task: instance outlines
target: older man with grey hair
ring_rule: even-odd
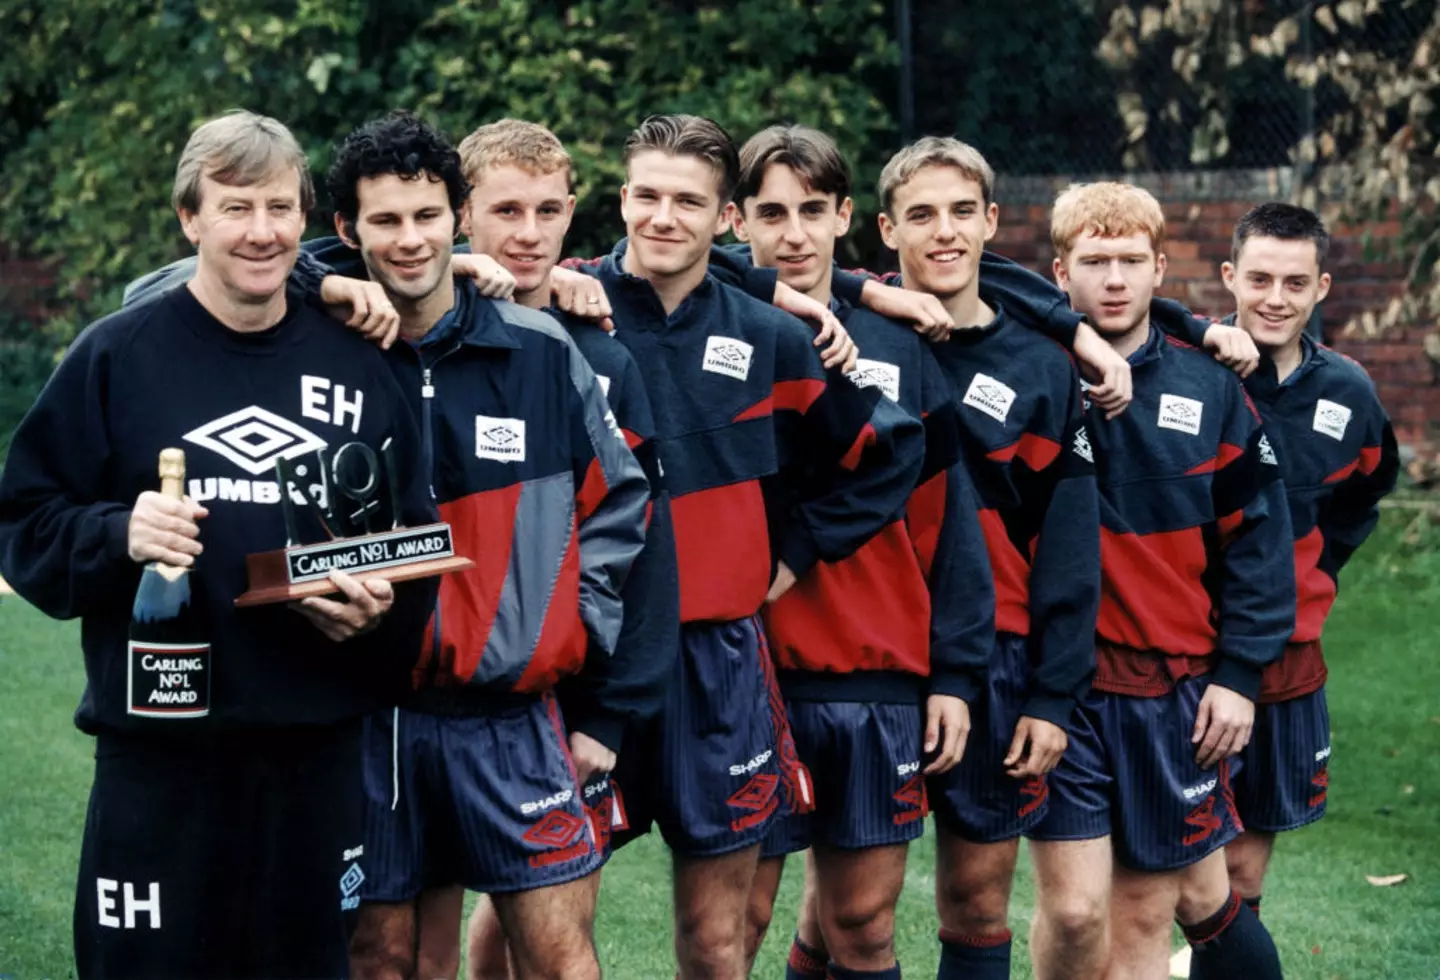
[[[233,600],[247,589],[246,556],[286,545],[288,527],[274,464],[351,443],[394,446],[401,480],[385,516],[410,525],[433,520],[413,416],[379,350],[320,312],[287,301],[285,288],[314,195],[303,152],[287,129],[271,118],[235,111],[194,131],[177,166],[173,199],[184,233],[198,251],[194,279],[155,301],[108,316],[83,331],[18,429],[0,481],[0,571],[20,595],[55,618],[80,618],[87,684],[75,719],[96,740],[96,767],[82,844],[74,922],[77,973],[81,978],[344,977],[349,920],[364,873],[360,752],[361,718],[402,692],[434,598],[434,588],[331,575],[332,594],[295,603],[237,609]],[[168,580],[189,579],[191,616],[184,635],[158,637],[133,627],[142,567],[149,564]],[[164,494],[155,492],[160,451],[181,447],[188,453]],[[302,510],[295,519],[305,541],[322,535],[319,518]]]

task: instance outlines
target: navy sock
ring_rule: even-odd
[[[1281,980],[1282,974],[1279,957],[1272,938],[1248,904],[1233,890],[1230,898],[1214,915],[1195,925],[1180,925],[1192,948],[1190,980],[1225,980],[1242,976],[1248,980]]]
[[[831,962],[828,966],[828,971],[825,975],[828,980],[901,980],[901,971],[898,961],[892,968],[876,971],[865,971],[848,969]]]
[[[1009,930],[994,935],[969,936],[940,929],[941,956],[936,980],[1009,980],[1012,936]]]
[[[785,980],[824,980],[826,973],[826,957],[803,942],[797,934],[793,940],[786,967]]]

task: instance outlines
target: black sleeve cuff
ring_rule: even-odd
[[[1048,722],[1068,731],[1075,706],[1074,698],[1050,695],[1037,695],[1026,700],[1020,715]]]
[[[979,669],[941,670],[935,671],[933,667],[929,687],[929,694],[952,696],[965,701],[972,709],[976,707],[983,687],[983,678]]]
[[[1257,700],[1261,684],[1262,674],[1261,669],[1249,663],[1232,658],[1222,656],[1218,665],[1210,677],[1210,683],[1233,691],[1252,701]]]
[[[798,520],[793,520],[784,536],[778,541],[776,550],[777,558],[785,564],[795,576],[797,580],[804,577],[819,560],[819,549],[813,538]]]

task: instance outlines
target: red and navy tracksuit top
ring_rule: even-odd
[[[626,725],[653,717],[659,710],[678,649],[679,597],[669,499],[658,471],[653,415],[639,370],[628,350],[614,337],[592,323],[550,309],[549,314],[567,328],[572,340],[595,372],[626,441],[650,482],[651,500],[644,547],[634,561],[621,592],[623,619],[614,655],[593,646],[584,670],[562,680],[557,690],[566,724],[618,751]]]
[[[1368,375],[1356,361],[1302,336],[1302,363],[1281,383],[1268,356],[1244,384],[1277,451],[1286,491],[1293,533],[1297,603],[1295,628],[1283,657],[1264,670],[1259,699],[1263,702],[1283,701],[1311,693],[1324,685],[1327,674],[1320,643],[1324,624],[1337,595],[1339,571],[1373,530],[1379,518],[1379,501],[1393,490],[1400,466],[1395,434]],[[1213,321],[1194,316],[1176,302],[1156,300],[1156,323],[1196,343]]]
[[[1108,421],[1097,407],[1089,409],[1089,426],[1101,491],[1103,593],[1098,625],[1097,691],[1144,697],[1160,696],[1185,677],[1209,675],[1212,682],[1255,700],[1264,667],[1278,659],[1294,628],[1295,576],[1290,554],[1291,524],[1276,451],[1237,377],[1199,350],[1152,327],[1145,344],[1130,357],[1135,398],[1124,414]]]
[[[973,702],[981,691],[994,645],[994,591],[973,489],[962,459],[957,408],[946,379],[924,341],[911,330],[873,313],[836,302],[831,305],[862,352],[850,379],[859,386],[877,389],[912,416],[923,420],[926,447],[923,468],[902,517],[888,524],[846,560],[819,563],[781,598],[767,606],[764,619],[785,696],[800,700],[915,703],[927,693],[947,694]]]
[[[997,630],[1027,638],[1031,665],[1029,692],[1021,714],[1066,727],[1075,704],[1087,693],[1095,667],[1094,632],[1101,589],[1098,496],[1075,367],[1064,347],[1037,330],[1041,329],[1073,344],[1074,322],[1048,315],[1053,285],[1010,261],[986,252],[981,264],[981,295],[998,312],[988,326],[954,330],[947,341],[930,345],[949,382],[960,421],[965,461],[975,487],[994,580]],[[848,295],[857,296],[862,278],[842,275]],[[1015,305],[1032,316],[1014,317],[1005,304],[1023,297],[1031,302]]]
[[[902,512],[924,459],[924,429],[876,390],[858,388],[836,370],[826,373],[813,346],[813,332],[798,320],[709,276],[668,316],[650,283],[623,270],[624,241],[610,255],[582,267],[603,281],[619,327],[616,336],[634,355],[655,413],[658,454],[674,522],[682,623],[734,621],[756,615],[763,605],[778,559],[802,579],[818,561],[835,561],[849,556]],[[834,469],[832,480],[806,480],[804,474]]]

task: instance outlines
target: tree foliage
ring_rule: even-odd
[[[1281,73],[1314,111],[1313,127],[1299,135],[1292,152],[1299,200],[1349,222],[1398,220],[1402,232],[1393,244],[1408,264],[1407,291],[1383,309],[1364,315],[1356,326],[1370,334],[1404,323],[1431,322],[1440,314],[1440,93],[1440,8],[1431,0],[1337,0],[1292,4],[1203,0],[1111,0],[1108,32],[1099,48],[1101,56],[1125,79],[1150,51],[1169,50],[1176,78],[1190,89],[1202,112],[1189,140],[1192,161],[1205,162],[1231,153],[1237,127],[1246,120],[1245,106],[1235,104],[1235,78],[1244,72]],[[1141,162],[1150,130],[1178,110],[1175,102],[1149,109],[1123,84],[1116,100],[1126,125],[1126,162]],[[1426,350],[1440,355],[1439,333],[1427,341]],[[1295,8],[1279,16],[1274,8]]]
[[[318,173],[327,165],[333,144],[357,123],[394,107],[414,108],[458,139],[483,122],[514,115],[548,124],[565,141],[576,161],[580,205],[571,246],[591,253],[607,246],[618,233],[619,150],[631,127],[651,111],[691,111],[713,115],[741,139],[772,121],[801,121],[827,128],[852,152],[862,187],[869,187],[893,142],[890,110],[874,92],[885,89],[896,58],[885,9],[877,0],[740,0],[726,3],[677,0],[450,0],[446,2],[329,0],[94,0],[65,4],[12,0],[0,6],[0,34],[11,40],[0,68],[0,239],[31,254],[57,258],[69,313],[56,330],[61,341],[80,323],[114,306],[124,282],[188,250],[168,205],[176,157],[195,124],[237,105],[275,116],[295,130]],[[315,230],[324,230],[327,214],[312,215]]]

